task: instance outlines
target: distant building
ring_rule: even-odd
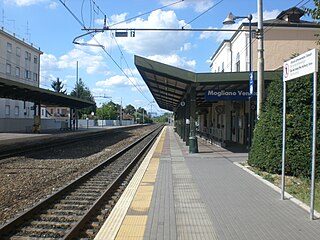
[[[293,54],[300,54],[314,48],[319,48],[316,42],[317,42],[318,38],[316,34],[319,33],[320,25],[314,22],[304,21],[300,19],[304,14],[304,11],[296,7],[280,12],[276,19],[266,20],[263,22],[264,28],[264,57],[265,61],[264,66],[264,70],[274,70],[282,67],[283,62],[291,58]],[[230,72],[249,71],[249,33],[244,31],[236,31],[231,38],[222,42],[211,58],[211,65],[210,63],[211,72]],[[255,72],[257,68],[257,42],[254,31],[252,38],[252,68]],[[249,22],[241,23],[239,30],[248,30],[249,26]],[[253,31],[257,29],[257,23],[252,23],[252,29]]]
[[[27,43],[24,39],[20,39],[15,36],[10,34],[2,28],[0,30],[0,77],[10,80],[15,81],[34,86],[39,87],[40,59],[41,51],[31,44]],[[0,98],[0,118],[33,118],[33,103],[29,102],[7,99]]]

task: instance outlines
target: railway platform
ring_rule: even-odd
[[[244,170],[239,163],[247,159],[247,153],[229,150],[207,143],[203,140],[199,139],[199,153],[189,154],[188,149],[171,127],[166,127],[154,145],[101,229],[95,239],[190,239],[248,240],[291,239],[307,240],[320,239],[320,220],[309,220],[309,215],[307,211],[290,200],[280,200],[280,193],[249,172]]]
[[[62,139],[71,139],[76,138],[80,136],[88,136],[99,132],[108,131],[115,129],[122,128],[131,128],[139,125],[129,125],[127,126],[112,126],[98,127],[80,128],[76,130],[63,131],[57,130],[44,130],[39,133],[23,133],[19,132],[9,133],[0,133],[0,152],[6,150],[24,147],[30,147],[34,145],[48,143],[46,142],[51,142],[58,141]]]

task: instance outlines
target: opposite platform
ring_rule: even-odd
[[[247,153],[234,152],[209,144],[199,139],[199,153],[189,154],[188,149],[171,127],[167,127],[150,158],[150,163],[136,191],[136,196],[131,202],[125,217],[121,220],[122,226],[114,231],[116,239],[235,239],[303,239],[320,239],[320,220],[311,221],[306,211],[289,200],[282,201],[278,192],[266,185],[255,177],[233,163],[247,160]],[[110,226],[104,225],[105,232],[111,231]],[[100,239],[108,239],[100,235]],[[149,178],[156,174],[156,178]],[[129,221],[133,219],[142,221]]]

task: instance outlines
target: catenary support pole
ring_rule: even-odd
[[[257,52],[258,56],[257,65],[257,120],[260,117],[262,109],[262,104],[264,97],[264,48],[263,43],[264,39],[263,26],[263,13],[262,0],[257,0],[258,12],[258,26],[257,30],[258,44]]]

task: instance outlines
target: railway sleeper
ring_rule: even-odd
[[[84,190],[90,192],[98,192],[102,190],[100,189],[105,189],[108,185],[99,186],[97,185],[82,185],[78,187],[78,192],[79,190],[84,191]]]
[[[92,200],[94,201],[90,200],[77,200],[67,199],[63,199],[59,201],[60,204],[71,205],[92,205],[93,203],[96,199]]]
[[[109,186],[107,185],[111,185],[109,183],[107,184],[97,184],[91,183],[89,184],[90,183],[82,185],[79,188],[82,190],[87,189],[91,189],[98,190],[105,189]]]
[[[95,196],[81,195],[69,195],[68,197],[67,195],[65,199],[68,200],[85,201],[83,200],[91,201],[95,201],[99,195]]]
[[[39,217],[42,221],[63,222],[74,222],[79,220],[83,216],[73,215],[67,215],[60,216],[62,215],[48,214],[43,214],[39,215]]]
[[[18,236],[12,236],[11,235],[10,240],[53,240],[56,238],[44,238],[34,237]]]
[[[78,204],[72,205],[68,204],[56,203],[53,208],[55,209],[68,210],[82,210],[84,211],[88,209],[88,205],[82,205]]]
[[[75,216],[84,214],[82,210],[66,210],[54,209],[50,209],[46,211],[46,214],[51,215],[63,216],[67,215],[68,216],[73,215]]]
[[[108,216],[109,215],[98,215],[97,217],[96,215],[96,220],[101,223],[103,223],[106,219]]]
[[[91,225],[92,228],[96,230],[101,226],[101,223],[99,222],[92,222]]]
[[[26,228],[22,228],[17,234],[18,235],[32,237],[52,238],[62,238],[66,233],[66,231],[65,230],[55,229],[34,228],[30,227],[24,227]]]
[[[30,222],[30,225],[34,227],[40,228],[53,229],[67,229],[72,227],[72,224],[69,222],[63,222],[43,221],[37,221],[39,220]]]
[[[77,191],[72,192],[67,196],[72,196],[87,197],[85,196],[92,197],[98,197],[102,194],[99,192],[86,192],[77,190]]]
[[[106,177],[105,179],[99,180],[95,179],[86,181],[83,185],[103,185],[110,184],[110,177]]]
[[[93,238],[95,236],[96,232],[94,229],[87,229],[85,233],[89,236],[87,237]]]

